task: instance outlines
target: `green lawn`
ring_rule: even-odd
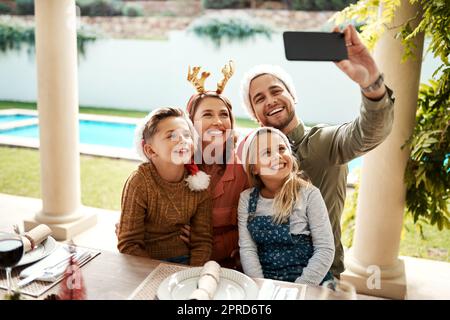
[[[148,112],[136,110],[117,109],[113,108],[102,107],[80,106],[78,111],[81,113],[92,114],[107,115],[128,117],[141,118],[147,115]],[[32,110],[37,110],[36,103],[27,102],[5,101],[0,101],[0,109],[7,109],[14,108]],[[237,127],[254,128],[258,127],[258,124],[254,121],[250,119],[244,118],[235,118]]]
[[[87,206],[97,207],[115,210],[120,210],[120,201],[123,184],[130,173],[137,167],[137,163],[129,161],[86,156],[81,156],[81,173],[82,203]],[[0,147],[0,193],[5,193],[33,197],[40,197],[39,151],[35,150],[7,147]],[[421,238],[420,233],[410,218],[406,216],[400,251],[401,255],[425,258],[450,262],[449,256],[450,240],[450,234],[449,230],[439,231],[436,227],[425,225],[423,231],[425,239]]]
[[[137,166],[137,162],[130,161],[87,156],[81,156],[81,181],[82,203],[87,206],[116,210],[120,210],[120,203],[122,188],[124,183],[129,175]],[[39,152],[36,150],[20,148],[0,147],[0,193],[3,193],[40,198],[40,171]]]

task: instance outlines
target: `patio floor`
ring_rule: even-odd
[[[405,263],[407,286],[407,300],[426,299],[450,299],[450,263],[422,259],[410,257],[402,257]],[[98,222],[96,226],[77,236],[73,240],[76,245],[110,251],[117,252],[117,239],[114,232],[115,224],[119,219],[120,213],[117,211],[113,211],[88,207],[84,207],[85,213],[93,213],[97,214]],[[8,223],[17,224],[22,227],[24,219],[33,217],[35,213],[42,208],[42,199],[14,196],[0,193],[0,223],[4,224]],[[377,299],[379,298],[364,296],[358,296],[362,299]]]

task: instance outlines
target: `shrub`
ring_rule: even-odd
[[[0,3],[0,14],[10,14],[12,11],[12,9],[7,5],[3,3]]]
[[[240,39],[240,40],[248,38],[258,34],[262,34],[268,37],[272,34],[273,30],[269,27],[263,24],[249,18],[245,19],[241,18],[219,17],[210,17],[212,18],[201,19],[188,28],[193,31],[196,35],[208,37],[219,45],[220,45],[222,39],[226,38],[230,40]]]
[[[143,16],[143,11],[141,6],[136,4],[127,4],[123,6],[122,11],[122,15],[130,17],[134,17]]]
[[[20,50],[23,43],[34,45],[34,29],[0,23],[0,52],[3,52],[12,49]]]
[[[84,16],[119,16],[122,14],[122,10],[123,2],[116,0],[78,0],[76,4],[80,7],[81,15]]]
[[[243,0],[202,0],[202,4],[203,8],[208,9],[232,9],[249,7],[250,4],[249,1]]]
[[[349,4],[357,2],[357,0],[290,0],[290,7],[295,10],[316,11],[337,11],[341,10],[349,5]]]
[[[0,52],[5,52],[9,50],[20,50],[24,44],[29,52],[29,53],[33,53],[35,44],[35,29],[31,27],[1,23],[0,24]],[[84,55],[86,44],[89,42],[95,41],[97,39],[97,35],[91,31],[85,28],[81,28],[81,29],[77,31],[77,42],[79,53],[82,55]]]
[[[16,0],[16,13],[19,15],[34,15],[34,0]]]

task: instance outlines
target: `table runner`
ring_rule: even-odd
[[[136,289],[128,298],[128,300],[152,300],[157,299],[156,294],[159,286],[164,279],[173,274],[180,271],[187,269],[188,267],[163,263],[161,263],[156,267]]]

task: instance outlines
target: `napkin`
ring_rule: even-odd
[[[30,251],[36,247],[45,240],[52,234],[52,230],[46,225],[45,224],[41,224],[27,232],[23,235],[21,236],[24,246],[24,251],[25,253]]]
[[[69,263],[69,259],[71,254],[67,246],[62,245],[50,255],[29,267],[24,269],[20,273],[20,278],[25,278],[30,276],[36,273],[43,273],[36,280],[39,280],[49,282],[53,282],[59,279],[66,269]],[[90,258],[91,254],[89,250],[83,248],[77,247],[75,255],[75,260],[80,264],[86,260]],[[44,273],[43,272],[45,268],[57,266],[51,269],[52,272]],[[59,264],[57,263],[64,261],[64,262]]]
[[[260,289],[258,295],[258,300],[296,300],[299,292],[298,288],[285,288],[275,285],[274,281],[269,279],[265,279],[263,284]]]
[[[195,289],[189,298],[189,299],[194,300],[210,300],[213,298],[219,282],[220,280],[220,266],[217,262],[213,261],[208,261],[203,267],[200,274],[196,291]]]

